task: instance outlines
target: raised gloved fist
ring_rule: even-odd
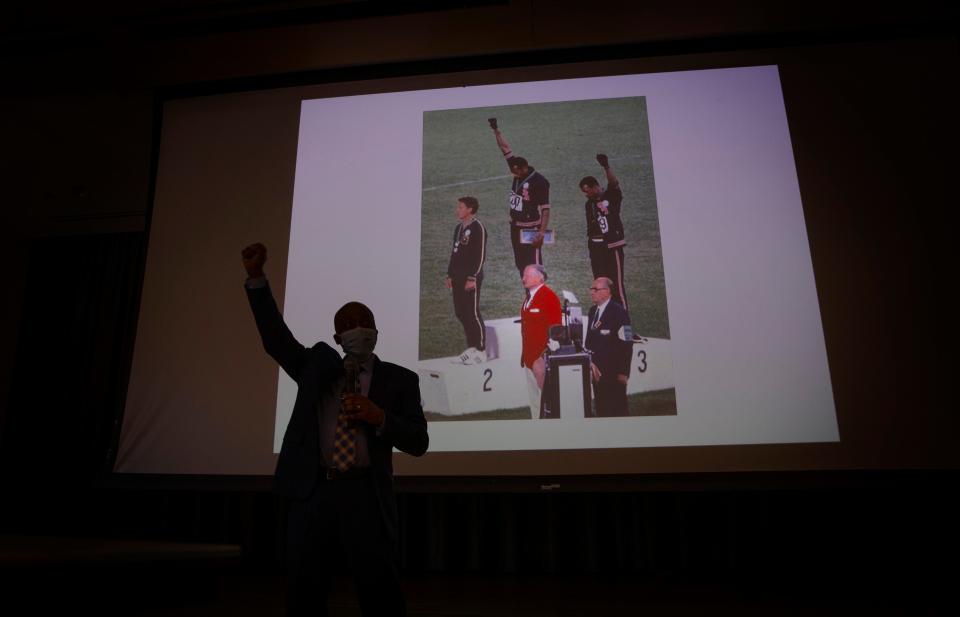
[[[600,153],[596,155],[596,159],[602,168],[607,169],[609,165],[608,156],[605,154]]]
[[[488,122],[490,125],[491,129],[496,130],[498,129],[497,119],[495,117],[491,118],[488,118]]]

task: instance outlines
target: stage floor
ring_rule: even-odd
[[[771,572],[751,578],[718,580],[708,572],[682,574],[589,576],[446,574],[406,573],[404,579],[410,617],[577,617],[641,615],[645,617],[713,617],[718,615],[812,617],[958,615],[943,581],[912,580],[899,587],[858,580],[852,571],[848,580],[811,572],[808,576]],[[0,536],[0,606],[5,614],[84,614],[150,617],[280,616],[284,614],[284,582],[281,574],[243,560],[238,546],[128,540]],[[330,597],[330,617],[360,616],[351,581],[345,577],[334,580]]]

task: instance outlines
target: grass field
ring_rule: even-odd
[[[661,390],[633,394],[628,396],[628,410],[629,416],[652,416],[677,415],[675,388]],[[463,421],[531,419],[531,411],[529,406],[519,408],[501,409],[482,412],[452,416],[434,412],[424,411],[426,418],[429,422],[438,421]]]
[[[642,97],[435,111],[424,113],[419,358],[425,359],[458,355],[466,345],[461,327],[454,315],[450,292],[444,286],[454,227],[458,222],[453,213],[459,196],[472,195],[480,201],[478,216],[487,229],[488,246],[480,304],[484,319],[518,316],[523,294],[510,245],[507,198],[512,179],[486,119],[497,116],[500,128],[516,155],[523,156],[550,181],[551,225],[557,236],[556,244],[544,247],[544,262],[552,289],[567,289],[575,293],[586,311],[592,274],[586,244],[584,200],[577,183],[584,175],[593,175],[606,184],[595,156],[599,151],[609,155],[611,167],[620,179],[624,195],[622,214],[626,234],[625,261],[626,286],[634,330],[647,337],[670,338],[654,178],[645,101]]]

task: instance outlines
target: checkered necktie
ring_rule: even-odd
[[[338,417],[334,435],[332,459],[333,467],[341,471],[351,468],[356,462],[356,440],[358,428],[346,420],[345,416],[342,412]],[[343,393],[360,393],[359,374],[359,368],[354,361],[352,366],[349,361],[344,363],[346,368]]]

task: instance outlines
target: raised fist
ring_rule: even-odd
[[[602,168],[607,169],[609,166],[608,156],[605,154],[599,153],[596,155],[596,159]]]
[[[488,122],[490,125],[491,129],[496,130],[498,129],[497,119],[495,117],[491,118],[488,118]]]
[[[241,253],[243,264],[250,278],[259,278],[264,276],[263,267],[267,259],[267,248],[261,243],[254,243],[243,249]]]

